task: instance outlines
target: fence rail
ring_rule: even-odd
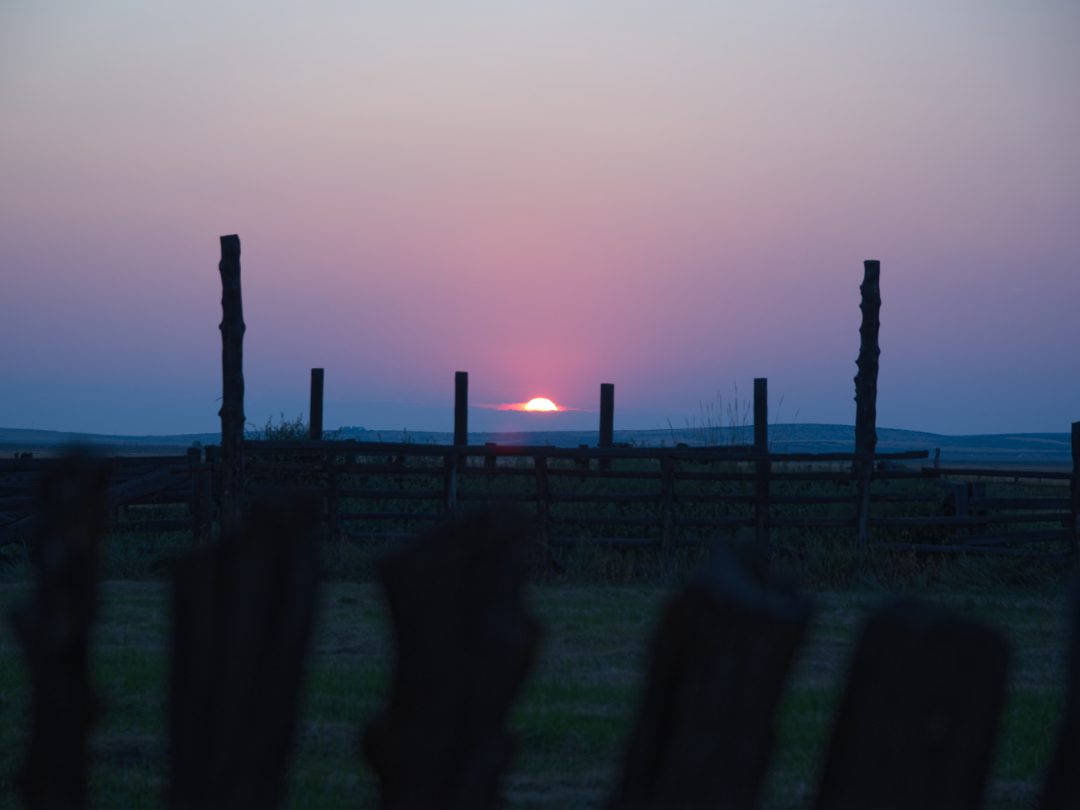
[[[869,496],[864,502],[859,492],[861,471],[853,469],[857,454],[770,453],[751,445],[700,448],[674,447],[575,447],[382,443],[350,441],[247,441],[242,444],[248,498],[270,487],[289,486],[317,497],[324,536],[356,542],[384,541],[412,533],[448,515],[481,506],[514,506],[533,514],[541,541],[554,547],[587,544],[668,550],[699,545],[718,533],[750,529],[759,548],[768,549],[773,530],[868,530],[875,547],[920,551],[1059,557],[1075,555],[1077,546],[1076,472],[915,465],[929,455],[925,450],[874,455],[868,480]],[[209,538],[218,519],[222,469],[218,447],[191,448],[186,455],[108,459],[107,531],[126,534],[190,532],[196,545]],[[35,525],[35,488],[42,475],[60,463],[54,459],[0,459],[0,545],[27,538]]]

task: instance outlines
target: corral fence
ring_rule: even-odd
[[[376,776],[381,808],[492,808],[500,805],[500,780],[514,753],[507,721],[535,659],[540,628],[523,597],[530,528],[489,511],[453,519],[393,551],[378,568],[396,641],[393,674],[378,714],[365,728],[364,755]],[[247,513],[244,525],[178,561],[173,586],[168,707],[168,769],[161,796],[172,807],[273,808],[282,802],[318,589],[312,505],[280,497]],[[621,773],[609,790],[611,810],[757,806],[772,755],[776,714],[813,609],[812,599],[771,580],[752,563],[716,555],[712,566],[671,596],[656,631],[635,721],[624,743]],[[905,600],[876,610],[863,627],[837,710],[812,807],[980,808],[1005,703],[1008,643],[995,628],[918,602]],[[59,469],[45,479],[42,519],[35,531],[37,589],[11,615],[27,660],[29,720],[17,785],[27,808],[86,807],[92,782],[88,740],[97,707],[90,663],[99,553],[106,502],[104,471],[82,460]],[[1074,637],[1063,706],[1047,731],[1057,739],[1036,805],[1044,810],[1078,806],[1080,793],[1076,756],[1080,748],[1080,615],[1073,604]]]
[[[856,534],[865,517],[872,547],[939,553],[1018,555],[1064,560],[1076,555],[1077,472],[928,466],[926,451],[875,455],[864,499],[855,454],[775,453],[749,446],[703,448],[467,446],[296,440],[244,442],[245,497],[256,498],[264,490],[288,487],[314,499],[323,536],[335,541],[365,543],[401,540],[446,517],[479,508],[512,507],[532,519],[536,536],[544,547],[593,546],[652,549],[666,553],[740,532],[767,558],[779,533],[794,543],[811,533],[838,539]],[[221,467],[218,447],[192,448],[186,456],[108,459],[107,531],[150,536],[166,532],[190,532],[194,545],[205,543],[217,530]],[[58,460],[24,458],[0,461],[0,545],[29,537],[36,519],[32,508],[39,480]]]

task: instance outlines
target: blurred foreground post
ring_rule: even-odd
[[[771,463],[768,457],[768,439],[767,378],[754,378],[754,448],[757,459],[755,467],[755,542],[756,552],[763,563],[767,565],[770,558],[769,496],[770,490]]]
[[[902,600],[875,612],[864,627],[836,720],[816,807],[821,810],[888,807],[933,810],[980,809],[1004,699],[1007,647],[999,633],[973,621],[918,603]]]
[[[669,808],[755,808],[772,748],[775,712],[799,642],[810,615],[810,600],[753,575],[755,566],[717,552],[709,572],[696,578],[669,602],[653,642],[644,696],[624,759],[622,775],[608,810],[665,810]]]
[[[244,528],[178,562],[174,578],[170,716],[170,807],[177,808],[273,808],[280,803],[295,725],[297,703],[315,605],[318,576],[314,538],[315,505],[280,496],[254,507]]]
[[[1080,806],[1080,768],[1075,767],[1080,760],[1080,588],[1074,583],[1071,604],[1071,640],[1063,716],[1057,732],[1056,747],[1049,764],[1040,802],[1036,806],[1042,810],[1073,810]],[[1077,423],[1073,423],[1074,448],[1076,449]]]
[[[880,261],[867,259],[864,263],[864,279],[860,287],[862,319],[860,330],[860,344],[855,381],[856,418],[855,423],[855,459],[853,469],[857,484],[856,545],[861,550],[866,549],[869,539],[870,489],[876,443],[876,400],[880,350],[878,341],[880,324],[879,317],[881,303],[880,288]]]
[[[496,514],[478,514],[445,523],[402,550],[384,558],[379,571],[397,643],[397,656],[387,705],[366,731],[364,754],[379,778],[381,808],[485,810],[496,806],[499,778],[510,759],[511,741],[505,727],[510,708],[533,661],[538,633],[535,621],[527,614],[522,596],[531,539],[524,523]]]
[[[243,471],[243,440],[245,421],[244,402],[243,353],[244,324],[241,291],[240,266],[240,241],[237,235],[220,236],[221,256],[219,270],[222,286],[222,320],[220,326],[222,341],[222,405],[219,413],[221,420],[221,496],[220,519],[223,533],[239,530],[243,509],[244,476]]]
[[[324,381],[324,368],[312,368],[310,374],[309,438],[313,441],[321,441],[323,436],[323,403]]]
[[[19,776],[19,788],[26,808],[72,808],[88,806],[87,734],[95,709],[89,670],[89,631],[96,612],[96,584],[100,542],[105,522],[106,468],[79,456],[66,461],[43,481],[41,516],[31,552],[37,571],[37,588],[29,601],[17,606],[10,619],[25,653],[30,679],[30,728],[25,760]]]

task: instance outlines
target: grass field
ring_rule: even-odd
[[[508,806],[522,808],[600,807],[611,788],[642,684],[644,656],[667,591],[654,585],[541,584],[530,587],[529,600],[545,630],[539,663],[517,705],[511,725],[519,735],[519,753],[503,784]],[[328,583],[323,587],[318,628],[308,672],[296,759],[289,777],[289,807],[373,807],[375,784],[360,755],[359,732],[382,700],[392,653],[379,588],[372,584]],[[160,805],[165,776],[164,697],[167,683],[168,585],[159,581],[110,581],[104,585],[94,660],[94,678],[103,706],[93,738],[93,805],[100,808]],[[1038,591],[925,592],[924,598],[989,621],[1008,634],[1013,650],[1009,697],[988,803],[993,808],[1027,808],[1036,796],[1060,711],[1067,630],[1064,620],[1064,587],[1047,583]],[[799,658],[782,707],[777,748],[767,786],[767,808],[805,807],[810,801],[851,650],[862,618],[886,596],[870,591],[817,591],[815,622]],[[6,621],[0,629],[0,806],[15,806],[12,782],[22,744],[20,719],[26,699],[25,672]],[[13,602],[29,593],[28,585],[0,584],[0,609],[6,616]]]

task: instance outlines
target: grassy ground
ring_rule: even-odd
[[[649,639],[667,591],[654,585],[541,584],[531,587],[530,601],[545,630],[540,661],[519,702],[511,724],[519,732],[520,751],[504,783],[508,806],[524,808],[599,807],[611,788],[638,697]],[[289,807],[373,806],[375,784],[359,753],[359,732],[382,700],[392,649],[377,585],[332,583],[323,587],[319,623],[306,687],[297,756],[289,780]],[[105,584],[94,658],[94,678],[104,705],[93,739],[95,807],[126,807],[159,805],[165,777],[163,705],[167,679],[168,586],[162,582],[112,581]],[[1060,709],[1066,632],[1062,586],[1050,584],[1037,591],[929,592],[925,598],[993,623],[1006,632],[1014,649],[1008,704],[988,804],[996,808],[1028,807],[1036,794]],[[768,780],[766,807],[805,807],[811,799],[839,691],[861,619],[884,598],[880,592],[823,590],[813,593],[818,609],[782,706],[777,750]],[[13,806],[12,775],[22,743],[19,720],[26,698],[25,673],[7,623],[0,626],[0,806]],[[25,584],[0,584],[0,609],[6,616],[13,601],[29,593]]]

